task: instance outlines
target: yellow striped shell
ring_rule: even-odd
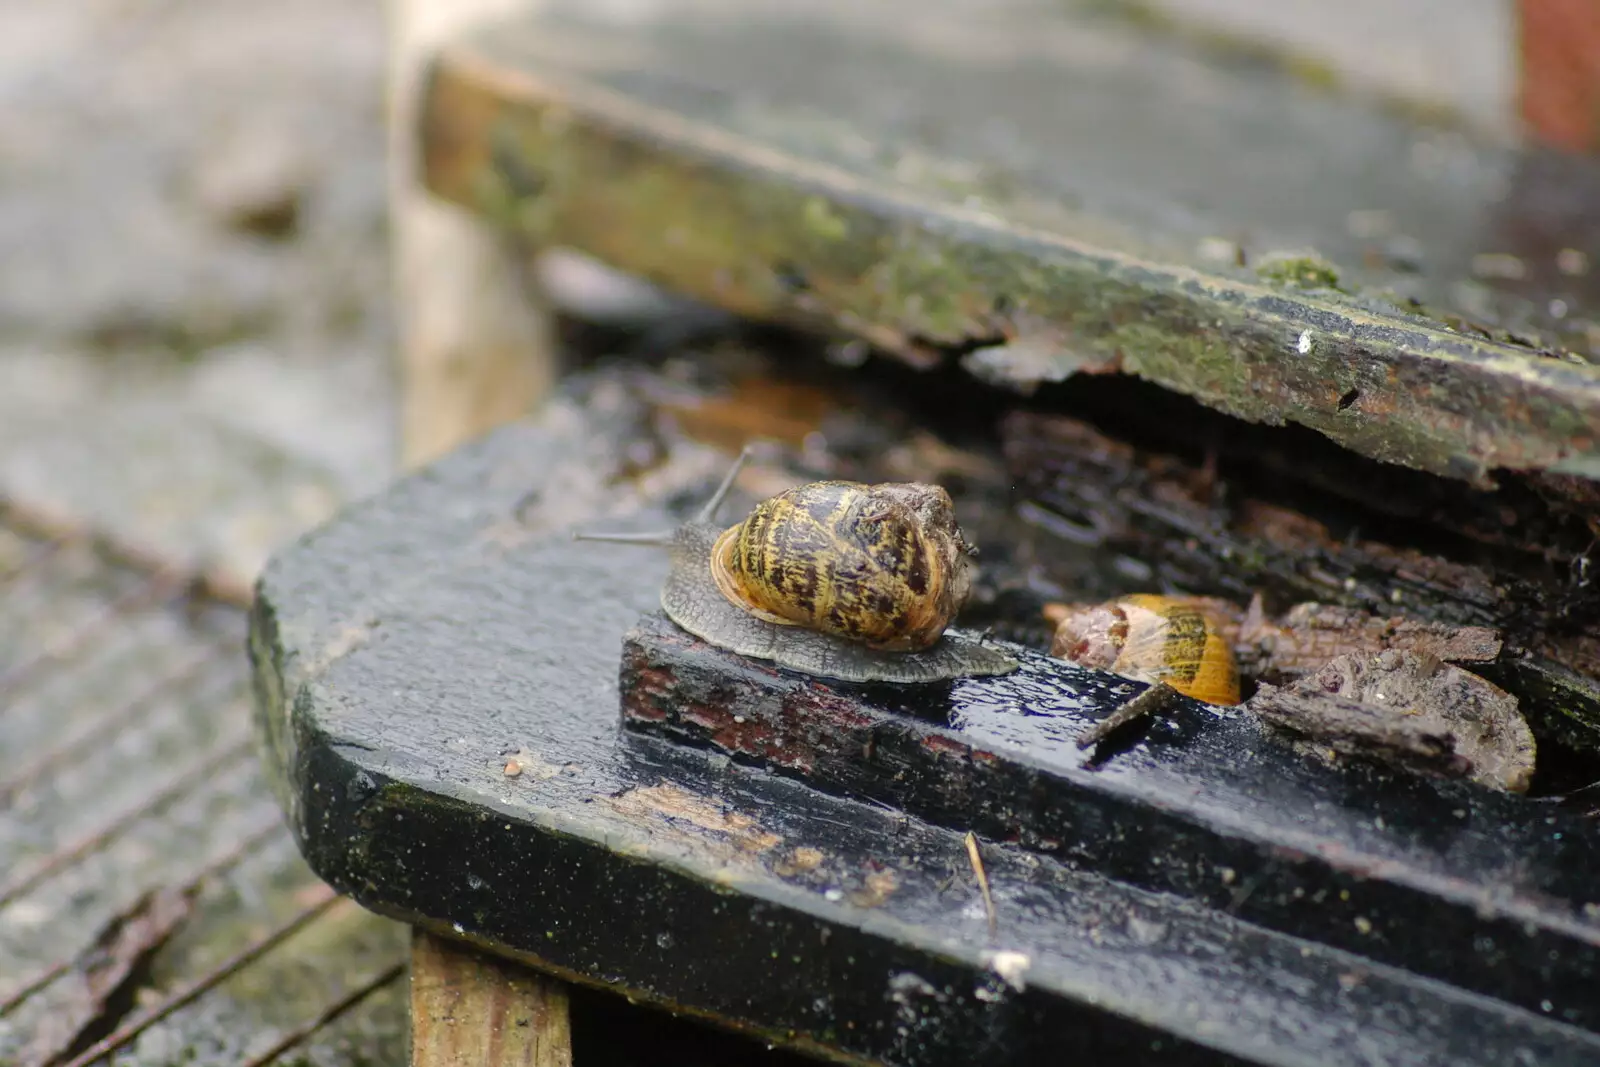
[[[1052,643],[1051,654],[1089,667],[1108,670],[1131,679],[1151,683],[1162,681],[1178,692],[1212,705],[1234,705],[1240,701],[1239,669],[1224,624],[1203,599],[1136,594],[1070,612],[1058,625]]]
[[[711,574],[725,598],[760,618],[781,625],[798,625],[888,651],[917,651],[936,643],[966,600],[971,587],[971,551],[955,522],[950,495],[939,486],[914,483],[866,484],[824,480],[800,486],[761,502],[743,521],[723,532],[712,547]]]

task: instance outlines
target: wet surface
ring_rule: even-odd
[[[1583,817],[1551,824],[1548,805],[1502,798],[1487,790],[1422,783],[1405,772],[1357,761],[1336,768],[1302,755],[1245,712],[1174,699],[1129,741],[1085,752],[1077,735],[1142,687],[1029,654],[1016,674],[889,693],[882,688],[813,682],[753,665],[686,638],[658,616],[629,631],[622,678],[627,726],[716,749],[819,786],[1072,861],[1117,879],[1195,898],[1245,918],[1536,1006],[1552,988],[1594,982],[1600,926],[1594,926],[1557,953],[1575,968],[1567,978],[1555,979],[1543,943],[1593,904],[1589,873],[1600,859],[1600,837]],[[1545,933],[1528,942],[1519,963],[1506,935],[1532,914],[1544,910]],[[1440,934],[1437,948],[1425,948],[1406,932],[1425,923]],[[1490,965],[1472,947],[1486,936],[1507,947]],[[1595,1025],[1577,1005],[1593,994],[1577,992],[1565,1017]],[[1478,911],[1486,898],[1509,909],[1498,923]]]
[[[403,1051],[405,997],[393,978],[367,986],[404,959],[405,930],[345,903],[327,914],[306,909],[332,896],[298,856],[249,749],[242,610],[178,595],[145,603],[127,598],[152,576],[106,557],[86,541],[47,542],[0,524],[8,569],[0,569],[0,854],[0,1059],[19,1066],[66,1063],[126,1026],[139,1027],[110,1057],[118,1064],[238,1064],[304,1027],[293,1047],[318,1063],[348,1064],[391,1059]],[[300,933],[277,944],[262,940],[276,925],[299,918]],[[322,1026],[308,1025],[333,1002],[364,989]],[[244,949],[256,956],[226,975],[218,967]]]
[[[568,540],[575,525],[664,527],[668,501],[692,507],[725,469],[722,455],[676,442],[646,488],[606,483],[629,416],[625,406],[560,404],[543,421],[511,427],[357,508],[278,558],[268,571],[251,630],[259,716],[281,797],[311,866],[363,903],[589,982],[711,1014],[779,1040],[917,1062],[1028,1062],[1050,1049],[1194,1062],[1284,1063],[1338,1055],[1358,1062],[1491,1063],[1519,1055],[1589,1058],[1600,1052],[1588,1018],[1600,921],[1583,911],[1596,842],[1587,823],[1544,824],[1542,809],[1354,766],[1331,770],[1272,748],[1254,723],[1183,704],[1134,746],[1092,768],[1072,740],[1098,698],[1083,671],[1034,659],[1010,679],[960,682],[912,715],[755,667],[716,676],[755,701],[768,685],[818,707],[869,707],[883,753],[941,737],[914,778],[895,784],[858,757],[828,764],[842,776],[825,792],[729,758],[619,730],[619,660],[626,632],[654,608],[666,560],[619,566]],[[993,941],[959,828],[976,825],[999,919]],[[1054,849],[1021,834],[1017,811],[1062,820]],[[1041,791],[1006,793],[978,780],[991,766],[997,782],[1011,766]],[[540,486],[539,499],[565,501],[517,522],[518,505]],[[1490,993],[1489,997],[1396,968],[1396,959]],[[933,766],[949,792],[918,802]]]
[[[404,1059],[406,930],[332,897],[295,850],[249,748],[242,609],[190,596],[189,579],[206,575],[231,594],[245,593],[268,552],[387,478],[391,453],[382,99],[382,5],[361,0],[276,5],[68,2],[45,5],[0,1],[0,598],[0,1063],[67,1063],[121,1032],[103,1064],[252,1064],[274,1048],[325,1067]]]

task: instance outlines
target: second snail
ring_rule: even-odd
[[[1402,618],[1387,618],[1326,604],[1301,602],[1278,618],[1268,618],[1258,595],[1244,612],[1227,601],[1212,597],[1135,594],[1092,605],[1050,605],[1044,614],[1055,626],[1051,654],[1089,667],[1108,670],[1134,680],[1166,683],[1170,688],[1207,704],[1230,705],[1239,703],[1241,676],[1283,684],[1314,672],[1341,655],[1370,655],[1391,648],[1433,656],[1448,663],[1491,663],[1501,654],[1502,642],[1497,632],[1484,627],[1444,625]]]
[[[1234,705],[1240,701],[1240,671],[1226,627],[1213,603],[1204,598],[1133,594],[1103,603],[1052,612],[1057,625],[1050,654],[1088,667],[1107,670],[1134,680],[1155,684],[1160,681],[1183,695],[1214,705]]]
[[[758,504],[744,520],[727,528],[718,527],[717,514],[749,454],[742,453],[698,516],[667,534],[578,534],[579,539],[665,546],[671,553],[670,569],[660,597],[663,610],[679,627],[715,646],[807,674],[855,682],[919,683],[1008,673],[1018,667],[1014,659],[973,637],[948,629],[970,594],[975,551],[957,525],[950,496],[941,487],[917,483],[814,482],[790,489]]]

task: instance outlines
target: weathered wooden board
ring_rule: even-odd
[[[1021,387],[1112,370],[1145,378],[1246,420],[1303,424],[1362,454],[1484,484],[1503,471],[1600,478],[1600,302],[1592,259],[1600,243],[1600,163],[1491,149],[1291,80],[1283,70],[1207,65],[1172,41],[1152,41],[1054,2],[809,4],[802,16],[787,4],[681,0],[644,6],[623,22],[596,5],[559,3],[446,50],[436,65],[422,140],[431,188],[542,242],[573,245],[668,287],[739,312],[824,323],[924,364],[957,354],[980,377]],[[1273,253],[1314,248],[1327,262]]]
[[[0,522],[0,885],[0,1062],[22,1066],[85,1062],[102,1039],[118,1038],[99,1062],[247,1064],[276,1048],[334,1064],[395,1060],[404,1049],[404,1001],[395,968],[406,958],[404,928],[336,899],[296,853],[251,752],[242,609],[180,596],[150,572],[110,560],[89,538],[47,542]],[[294,936],[276,936],[291,922]]]
[[[620,730],[619,681],[624,634],[653,608],[665,564],[642,552],[570,542],[572,524],[659,526],[709,488],[725,458],[675,441],[644,477],[618,477],[636,426],[605,379],[574,382],[541,420],[507,428],[361,505],[280,555],[261,580],[250,636],[266,758],[302,850],[315,871],[368,907],[549,970],[839,1059],[931,1064],[1126,1056],[1142,1063],[1428,1063],[1583,1062],[1600,1059],[1591,1008],[1600,919],[1584,910],[1595,830],[1546,806],[1299,762],[1237,724],[1201,726],[1192,707],[1162,737],[1098,770],[1052,771],[1099,806],[1101,843],[1080,853],[1016,841],[980,796],[919,806],[882,781],[883,793],[835,777],[832,794],[713,753]],[[1079,725],[1109,709],[1107,680],[1032,659],[1031,672],[1048,670],[1056,718],[1033,721],[1024,697],[983,708],[986,690],[969,684],[879,707],[889,748],[935,734],[979,748],[986,730],[1015,739]],[[961,828],[967,819],[990,838],[979,847],[996,911],[992,933]],[[980,762],[951,751],[951,781],[982,792]],[[1481,939],[1436,946],[1435,918]],[[1329,894],[1296,903],[1295,878]],[[1282,824],[1297,810],[1311,821],[1290,835]],[[1437,916],[1398,900],[1442,900]],[[824,690],[786,679],[821,700]]]

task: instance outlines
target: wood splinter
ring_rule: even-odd
[[[1156,712],[1178,693],[1164,682],[1158,681],[1117,707],[1110,715],[1082,731],[1075,740],[1079,748],[1088,748],[1098,743],[1122,727]]]
[[[965,844],[971,865],[977,881],[985,908],[990,937],[993,938],[997,932],[997,917],[987,876],[982,861],[977,839],[973,832],[968,831],[965,837]]]

